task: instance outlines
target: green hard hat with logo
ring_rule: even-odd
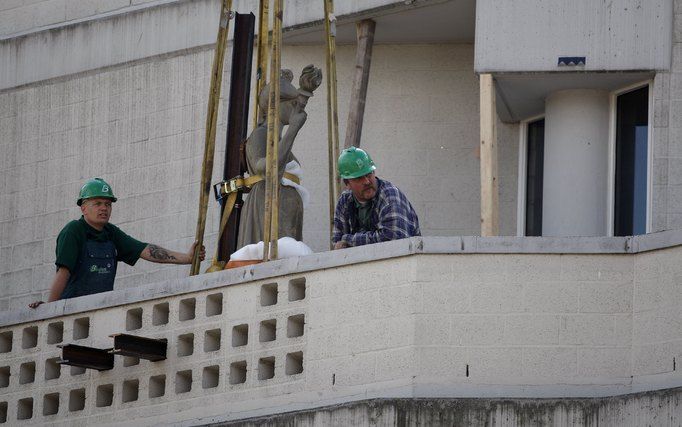
[[[362,149],[353,146],[343,150],[338,159],[338,166],[339,176],[343,179],[351,179],[361,177],[370,173],[376,170],[376,166],[368,154]]]
[[[84,200],[92,198],[106,198],[111,199],[112,202],[116,202],[117,200],[110,185],[101,178],[94,178],[87,181],[81,188],[77,202],[77,206],[81,206]]]

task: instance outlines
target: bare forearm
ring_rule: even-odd
[[[166,249],[154,244],[148,244],[141,254],[141,258],[151,262],[159,263],[182,264],[191,264],[191,257],[187,254]]]
[[[48,302],[50,302],[58,300],[63,292],[66,285],[70,277],[70,273],[68,269],[60,266],[54,277],[52,283],[50,287],[50,292]]]

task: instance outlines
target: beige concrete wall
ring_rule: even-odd
[[[670,65],[671,39],[673,0],[652,0],[645,2],[637,0],[621,0],[615,3],[598,3],[588,0],[565,2],[561,0],[550,0],[540,4],[535,1],[520,1],[500,3],[493,0],[477,0],[476,38],[477,42],[476,72],[498,72],[577,71],[574,67],[558,66],[558,58],[565,56],[586,56],[586,63],[579,70],[599,71],[612,70],[666,70]]]
[[[135,237],[176,250],[187,250],[193,240],[197,211],[206,108],[212,51],[199,49],[176,56],[168,56],[0,92],[0,281],[2,285],[0,308],[20,306],[45,295],[52,274],[56,236],[67,221],[80,216],[74,201],[83,180],[98,175],[110,181],[118,198],[111,220]],[[419,214],[424,235],[474,235],[479,233],[478,110],[478,83],[472,69],[473,48],[470,44],[450,45],[379,45],[375,47],[362,146],[368,149],[377,163],[379,176],[389,179],[405,191]],[[309,117],[293,149],[305,169],[303,182],[313,196],[304,216],[304,241],[318,251],[328,248],[327,189],[326,90],[324,84],[308,105]],[[516,126],[500,125],[501,230],[514,235],[516,186]],[[121,263],[116,285],[119,289],[186,275],[187,267],[162,266],[141,261],[133,269]],[[338,63],[340,126],[343,141],[354,56],[353,47],[339,46]],[[289,46],[283,52],[283,66],[292,68],[297,75],[307,63],[324,64],[324,49],[318,46]],[[218,182],[223,162],[226,108],[224,97],[220,108],[214,182]],[[216,203],[211,201],[207,225],[207,249],[212,255],[217,227]],[[229,65],[225,71],[223,95],[229,91]]]
[[[655,79],[654,88],[654,114],[653,187],[653,229],[656,231],[682,228],[682,176],[680,172],[682,168],[682,0],[674,0],[674,23],[672,57],[672,63],[669,71],[658,73]]]
[[[368,398],[423,397],[600,397],[680,386],[681,377],[672,360],[679,358],[682,336],[676,291],[681,246],[635,254],[423,254],[270,277],[181,294],[186,284],[169,282],[165,292],[145,301],[122,304],[114,298],[94,311],[73,312],[26,323],[8,324],[0,328],[0,416],[5,407],[11,424],[31,407],[31,423],[74,422],[110,424],[132,420],[141,425],[177,422],[205,423],[310,408]],[[70,343],[106,348],[113,344],[109,334],[120,332],[168,340],[168,359],[160,362],[135,361],[117,356],[114,370],[81,372],[53,364],[60,352],[56,345]]]

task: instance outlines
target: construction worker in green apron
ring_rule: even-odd
[[[131,237],[109,222],[112,210],[112,204],[117,200],[110,185],[100,178],[95,178],[87,181],[81,188],[77,202],[82,214],[81,219],[71,221],[64,227],[57,238],[56,253],[56,272],[51,285],[48,302],[104,292],[113,290],[118,261],[122,261],[132,266],[140,258],[157,263],[191,264],[196,241],[187,253],[181,253],[165,249],[157,245],[141,242]],[[44,301],[37,301],[28,305],[32,308],[38,307]],[[199,253],[202,261],[206,255],[203,245]]]

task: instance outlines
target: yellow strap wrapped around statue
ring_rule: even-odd
[[[257,183],[264,180],[264,177],[256,175],[245,178],[238,177],[222,183],[220,190],[221,194],[227,195],[220,223],[219,232],[219,239],[223,234],[224,230],[237,200],[238,190],[245,188],[250,188]],[[226,261],[219,261],[216,250],[216,256],[213,258],[211,266],[207,268],[206,273],[224,270]],[[285,172],[283,176],[300,186],[300,180],[298,176]]]
[[[240,190],[249,189],[257,183],[264,180],[264,177],[260,175],[255,175],[246,178],[238,177],[228,180],[216,185],[217,188],[216,193],[219,191],[221,197],[234,193]],[[293,182],[298,185],[300,185],[300,181],[299,177],[286,171],[283,176],[283,177]]]
[[[222,235],[236,202],[238,193],[236,192],[231,192],[225,200],[225,204],[221,218],[218,237],[219,239]],[[226,262],[218,260],[218,250],[216,250],[216,254],[213,259],[211,266],[207,267],[206,273],[214,272],[223,270]]]

